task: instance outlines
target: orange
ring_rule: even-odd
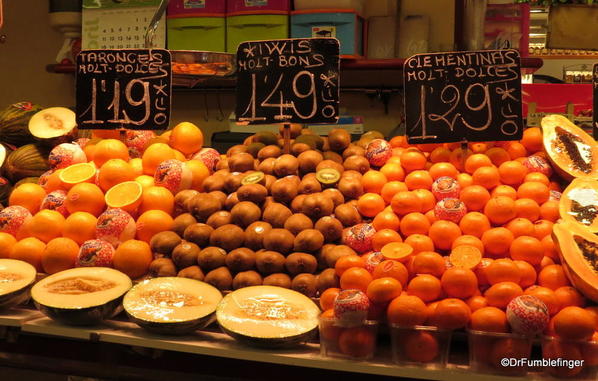
[[[408,172],[424,169],[426,165],[427,160],[423,153],[416,149],[407,149],[400,155],[401,163],[402,167]]]
[[[400,231],[403,236],[409,236],[413,234],[421,234],[426,235],[430,228],[430,223],[424,214],[415,212],[414,213],[410,213],[404,216],[400,222]]]
[[[477,212],[470,212],[464,215],[459,224],[459,226],[463,234],[467,235],[471,235],[476,237],[481,238],[484,232],[492,228],[488,219],[484,214]]]
[[[524,182],[539,182],[544,184],[548,187],[550,185],[550,181],[548,177],[544,174],[539,172],[531,172],[526,175],[524,179]]]
[[[560,217],[559,210],[559,201],[555,200],[548,200],[540,206],[540,216],[541,218],[552,222],[556,222]]]
[[[380,250],[385,259],[397,260],[403,262],[409,258],[413,253],[413,248],[409,245],[405,243],[401,242],[390,242],[383,246]]]
[[[421,151],[429,153],[436,149],[436,148],[443,147],[443,144],[441,143],[428,143],[424,144],[415,144],[414,146]]]
[[[538,298],[544,302],[548,309],[550,315],[552,316],[557,313],[560,309],[557,298],[553,290],[545,287],[535,285],[529,287],[525,289],[524,294],[534,296]]]
[[[540,269],[541,269],[547,266],[555,264],[555,261],[551,258],[545,255],[540,264]]]
[[[132,280],[140,277],[147,273],[149,266],[153,259],[152,253],[148,243],[143,241],[135,240],[127,240],[119,245],[113,255],[113,264],[114,268],[128,275]]]
[[[407,191],[407,187],[403,182],[399,181],[390,181],[384,185],[381,190],[380,194],[386,203],[386,204],[390,204],[391,201],[395,194],[403,191]]]
[[[568,306],[559,311],[554,317],[554,329],[556,334],[564,339],[571,340],[588,340],[593,336],[595,329],[594,317],[587,311],[582,308],[574,306]]]
[[[366,193],[359,197],[357,204],[358,211],[364,216],[370,218],[374,217],[385,209],[386,205],[384,200],[379,194],[373,193]]]
[[[337,275],[340,276],[347,270],[350,268],[357,267],[365,268],[366,263],[363,257],[356,255],[347,255],[339,258],[336,262],[334,267]]]
[[[39,184],[44,188],[45,192],[49,193],[56,190],[63,190],[65,189],[64,185],[60,179],[60,174],[64,169],[58,169],[53,171],[47,175],[40,176]]]
[[[385,176],[389,182],[396,181],[402,182],[405,178],[405,174],[404,170],[399,163],[392,163],[388,162],[380,168],[380,172],[385,175]]]
[[[396,231],[398,231],[400,227],[400,219],[395,213],[391,211],[386,210],[376,215],[372,222],[373,227],[377,230],[390,229]]]
[[[203,182],[210,176],[210,171],[204,163],[200,160],[190,160],[185,162],[185,166],[191,171],[192,175],[192,180],[191,189],[200,190],[202,189]]]
[[[93,130],[92,131],[92,138],[97,139],[97,138],[102,139],[118,139],[121,133],[117,130],[107,130],[95,129]]]
[[[507,223],[505,227],[513,233],[514,237],[527,236],[533,236],[535,231],[534,226],[532,222],[526,218],[515,218]]]
[[[538,275],[538,285],[546,287],[555,290],[561,287],[570,285],[569,281],[561,265],[550,265],[543,268]]]
[[[371,301],[375,303],[384,303],[389,302],[394,299],[400,295],[402,291],[402,287],[400,282],[394,278],[390,277],[383,277],[371,281],[367,288],[366,294]]]
[[[26,236],[37,238],[46,243],[55,238],[62,236],[62,232],[65,224],[65,219],[62,214],[54,210],[44,209],[40,211],[27,221],[19,233],[26,232]]]
[[[394,230],[388,229],[383,229],[378,231],[373,235],[372,240],[372,246],[375,251],[379,251],[387,244],[394,242],[402,242],[402,238],[399,233]]]
[[[475,311],[471,314],[470,329],[486,332],[505,333],[509,332],[509,326],[505,312],[495,307],[484,307]]]
[[[413,254],[415,254],[426,251],[434,251],[434,244],[432,240],[429,236],[418,234],[414,234],[407,237],[404,241],[405,243],[412,247],[414,251]]]
[[[522,276],[520,269],[515,262],[510,259],[506,258],[501,258],[493,261],[486,267],[484,272],[489,284],[492,285],[503,282],[507,282],[520,283]]]
[[[506,281],[508,282],[503,282],[497,283],[493,285],[485,291],[484,296],[487,300],[489,306],[505,309],[510,301],[515,298],[523,294],[522,288],[516,283]]]
[[[537,238],[529,236],[519,236],[513,240],[510,249],[510,255],[513,260],[520,260],[525,261],[533,265],[539,265],[542,260],[544,256],[543,248],[541,242]]]
[[[48,242],[42,255],[41,261],[44,272],[51,274],[75,267],[75,263],[77,259],[79,251],[79,247],[77,243],[71,239],[67,238],[59,237]]]
[[[478,237],[471,235],[463,235],[459,237],[453,242],[451,249],[454,250],[456,247],[464,245],[468,246],[472,246],[478,249],[478,250],[482,255],[484,252],[484,247],[482,242]]]
[[[121,159],[128,163],[130,158],[128,149],[126,145],[119,140],[113,139],[106,139],[98,142],[95,146],[93,158],[95,165],[99,168],[110,159]]]
[[[446,265],[445,260],[440,254],[430,251],[425,251],[419,253],[415,255],[411,264],[410,271],[413,275],[428,274],[438,277],[442,276],[442,275],[446,269]]]
[[[116,185],[126,181],[131,181],[135,179],[136,175],[135,171],[131,165],[121,159],[110,159],[101,166],[98,173],[97,182],[100,187],[104,192]]]
[[[74,241],[79,245],[88,240],[94,239],[97,221],[97,218],[91,214],[86,212],[75,212],[67,217],[64,224],[64,228],[62,233],[63,237],[72,239]]]
[[[438,219],[435,214],[435,213],[433,209],[428,211],[423,215],[425,215],[429,222],[431,224],[437,221]]]
[[[4,232],[0,232],[0,258],[10,258],[10,254],[13,247],[16,243],[17,242],[16,238],[12,235]]]
[[[495,166],[488,166],[484,167],[480,167],[473,173],[472,178],[474,185],[480,185],[488,189],[492,189],[500,184],[500,180],[498,170]]]
[[[175,154],[172,148],[170,148],[167,144],[161,143],[155,143],[147,147],[142,156],[143,174],[153,176],[159,164],[164,161],[171,159],[175,159]]]
[[[534,229],[535,231],[534,236],[540,240],[549,235],[552,233],[552,229],[553,223],[547,220],[538,220],[534,222]]]
[[[595,324],[595,328],[597,332],[598,330],[598,306],[590,306],[585,308],[585,310],[589,312],[592,316],[594,318]]]
[[[138,240],[149,242],[154,235],[163,231],[171,230],[173,223],[173,217],[162,210],[149,210],[140,215],[137,221],[137,232],[136,236]]]
[[[129,213],[134,214],[137,210],[142,200],[142,194],[143,190],[141,185],[135,181],[126,181],[128,182],[119,183],[108,190],[105,195],[105,201],[107,206],[111,208],[119,208]]]
[[[44,250],[45,250],[46,244],[40,240],[36,238],[32,237],[28,237],[21,240],[15,243],[11,251],[10,258],[24,261],[30,264],[36,268],[38,272],[42,272],[43,270],[41,261]]]
[[[491,146],[490,143],[482,142],[476,142],[474,143],[469,143],[468,146],[474,154],[479,154],[483,153]]]
[[[411,172],[406,176],[404,181],[406,185],[409,190],[422,189],[431,189],[433,181],[433,179],[427,170],[416,170]]]
[[[479,168],[493,165],[489,157],[484,154],[479,153],[475,153],[468,157],[467,158],[464,165],[464,168],[467,173],[472,174]]]
[[[452,243],[461,235],[461,231],[458,225],[450,221],[440,220],[433,223],[430,227],[428,235],[432,240],[435,247],[441,250],[448,250],[452,247]]]
[[[402,147],[407,147],[408,145],[407,140],[405,135],[399,135],[391,138],[389,142],[391,146],[391,147],[395,148]]]
[[[529,358],[531,349],[527,340],[519,338],[497,338],[497,340],[490,342],[490,346],[486,349],[488,352],[487,357],[488,365],[501,372],[519,372],[524,367],[515,367],[508,370],[503,366],[501,362],[503,358],[514,358],[518,359],[525,358]]]
[[[136,177],[143,175],[143,169],[142,162],[141,158],[133,158],[127,163],[130,165],[134,172]]]
[[[508,185],[499,185],[493,189],[491,193],[491,197],[505,196],[510,198],[516,201],[517,195],[516,189]]]
[[[451,267],[444,272],[441,278],[442,288],[448,297],[464,299],[468,298],[474,295],[478,289],[478,284],[476,275],[472,270],[460,267]]]
[[[472,176],[466,173],[460,173],[457,177],[457,181],[461,189],[463,189],[466,187],[473,185],[473,181]]]
[[[436,204],[436,200],[433,194],[430,190],[426,189],[416,189],[411,192],[414,194],[420,199],[421,203],[421,213],[427,212],[434,209]]]
[[[66,168],[62,169],[58,176],[65,189],[69,190],[70,189],[77,184],[82,183],[95,183],[97,171],[96,166],[92,163],[81,163],[73,165]]]
[[[471,155],[472,155],[472,151],[468,149],[464,150],[461,148],[457,148],[452,151],[452,152],[450,156],[450,163],[454,165],[459,171],[464,171],[464,164],[467,158]]]
[[[373,279],[371,274],[365,269],[360,267],[353,267],[344,271],[340,277],[340,285],[342,289],[357,289],[366,292],[369,284],[371,283]]]
[[[139,183],[141,185],[144,190],[155,185],[154,179],[155,178],[147,175],[140,175],[135,178],[135,181]]]
[[[552,235],[547,235],[540,240],[544,251],[544,255],[554,260],[558,259],[558,254],[553,240],[551,236]]]
[[[417,325],[421,325],[427,320],[427,307],[423,301],[416,296],[403,294],[394,299],[389,305],[387,311],[387,319],[390,324],[407,327]]]
[[[528,172],[528,170],[522,163],[512,160],[514,161],[507,161],[501,164],[498,168],[500,180],[503,184],[512,185],[518,185],[522,183],[524,179]]]
[[[409,361],[421,363],[429,363],[435,360],[439,354],[439,345],[438,340],[435,335],[424,331],[414,331],[412,332],[408,332],[401,340],[401,346],[404,348],[403,353]]]
[[[471,185],[461,189],[459,198],[466,206],[468,211],[479,211],[483,209],[486,204],[490,199],[490,194],[487,189],[479,185]]]
[[[444,162],[435,162],[429,169],[429,173],[431,177],[435,180],[441,177],[450,177],[456,179],[459,173],[455,166],[450,163]]]
[[[486,204],[484,208],[484,214],[489,218],[490,222],[496,225],[501,225],[506,223],[516,217],[515,201],[508,197],[502,196],[498,196],[490,199]]]
[[[471,311],[465,302],[459,299],[453,298],[447,298],[438,303],[430,319],[431,324],[443,329],[447,329],[451,330],[460,329],[466,327],[470,319]]]
[[[409,274],[407,268],[401,263],[397,261],[391,260],[384,260],[376,266],[372,274],[373,279],[377,279],[385,277],[390,277],[395,279],[399,281],[402,286],[406,286]]]
[[[425,302],[430,302],[438,299],[442,293],[442,289],[440,280],[436,277],[432,275],[426,274],[421,274],[414,277],[409,283],[407,287],[407,293],[418,297]]]
[[[524,289],[535,284],[537,279],[537,273],[534,267],[528,262],[520,260],[515,260],[514,262],[518,268],[521,276],[520,281],[518,282],[520,286]]]
[[[518,198],[528,198],[536,201],[539,205],[549,200],[550,191],[547,185],[540,182],[532,181],[522,183],[517,190],[517,194]]]
[[[451,152],[452,151],[445,147],[437,147],[430,153],[429,157],[429,161],[433,163],[447,162],[450,160]]]
[[[336,321],[334,313],[334,310],[331,308],[324,310],[320,316],[321,320],[320,321],[319,333],[321,341],[332,342],[337,342],[337,341],[343,329],[335,324]]]
[[[18,205],[26,208],[33,214],[37,213],[46,195],[46,191],[39,185],[35,183],[23,183],[17,187],[10,193],[9,200],[9,206]]]
[[[515,159],[527,156],[527,151],[525,147],[520,143],[516,142],[510,142],[503,148],[505,148],[511,159],[511,160],[515,160]]]
[[[394,213],[401,216],[414,212],[422,212],[422,202],[418,196],[414,192],[405,191],[395,194],[391,201],[391,207]]]
[[[510,161],[510,157],[507,151],[500,147],[492,147],[485,152],[485,155],[491,160],[492,164],[498,167],[499,166],[508,161]]]
[[[78,211],[82,211],[87,212],[97,217],[104,211],[105,207],[104,195],[99,187],[93,184],[87,183],[81,183],[74,186],[68,191],[66,199],[64,203],[69,213],[74,213]]]
[[[532,222],[536,221],[539,217],[540,213],[540,208],[537,202],[531,199],[527,198],[521,198],[515,201],[515,209],[517,217],[521,218],[525,218]]]
[[[565,286],[555,289],[554,293],[558,303],[559,309],[570,306],[583,307],[585,306],[585,299],[576,288],[569,286]]]
[[[334,306],[334,302],[341,290],[338,288],[330,288],[321,293],[319,301],[320,306],[324,312],[325,311],[326,311],[333,308]]]
[[[542,346],[542,356],[545,358],[556,359],[577,360],[578,364],[582,364],[578,361],[584,361],[582,350],[590,346],[581,346],[577,343],[558,340],[550,340]],[[581,365],[575,366],[575,363],[570,364],[573,366],[556,366],[548,368],[544,368],[556,379],[574,379],[583,371],[584,367],[593,362],[591,359],[589,362],[585,362]]]
[[[484,248],[485,254],[495,257],[505,256],[508,254],[511,243],[513,241],[514,237],[513,233],[509,230],[503,227],[499,227],[490,229],[484,232],[481,238]]]
[[[354,327],[345,329],[340,333],[338,341],[338,347],[343,354],[356,358],[364,358],[372,355],[375,350],[376,338],[372,330],[366,327]]]
[[[169,145],[173,148],[180,151],[186,155],[189,155],[199,151],[202,147],[204,142],[203,132],[197,126],[189,122],[181,122],[172,129],[169,139]]]
[[[152,210],[160,210],[170,215],[171,215],[174,209],[174,196],[167,188],[159,186],[151,186],[142,190],[141,203],[138,210],[140,214]]]
[[[487,278],[487,268],[494,260],[490,258],[482,258],[482,259],[478,265],[474,270],[475,274],[478,279],[478,285],[483,286],[488,286],[489,282]]]
[[[474,269],[480,262],[482,258],[482,254],[480,250],[475,246],[464,244],[462,245],[458,245],[452,249],[449,258],[450,262],[453,266],[468,269]]]
[[[525,147],[528,152],[533,153],[543,150],[543,137],[541,129],[538,127],[532,127],[524,129],[522,138],[520,142]]]
[[[486,298],[480,295],[475,295],[471,297],[466,301],[466,302],[472,312],[477,311],[477,310],[482,308],[487,307],[487,303]]]

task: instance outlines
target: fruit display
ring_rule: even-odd
[[[6,308],[24,303],[29,299],[30,289],[35,281],[36,277],[36,271],[34,267],[25,262],[16,260],[4,258],[0,260],[0,308]]]
[[[10,145],[17,146],[25,145],[33,140],[33,136],[29,130],[29,122],[32,116],[42,109],[41,107],[30,102],[20,102],[7,106],[4,110],[0,111],[0,142]]]
[[[598,184],[595,179],[587,178],[575,178],[564,191],[559,202],[559,216],[563,221],[581,225],[594,233],[598,233]]]

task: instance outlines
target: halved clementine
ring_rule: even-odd
[[[96,174],[97,170],[95,165],[92,163],[78,163],[65,168],[59,173],[59,179],[64,185],[67,190],[71,188],[77,184],[86,182],[91,183],[95,183]]]
[[[469,269],[472,269],[478,265],[481,261],[482,257],[482,253],[477,247],[469,245],[461,245],[452,249],[449,257],[450,261],[453,266],[461,267]]]
[[[141,197],[143,189],[141,185],[136,181],[127,181],[114,186],[107,191],[105,195],[105,200],[108,207],[113,208],[119,208],[130,213],[135,213],[142,201]]]
[[[401,242],[390,242],[382,247],[381,252],[385,259],[403,261],[413,254],[413,248],[409,245],[405,243]]]

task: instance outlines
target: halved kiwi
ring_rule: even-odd
[[[336,170],[332,168],[325,168],[320,170],[316,173],[316,177],[319,182],[325,187],[329,187],[333,186],[338,183],[341,177],[340,173]]]

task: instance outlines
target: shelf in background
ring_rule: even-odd
[[[555,59],[564,60],[594,60],[598,62],[598,54],[594,55],[538,55],[530,56],[530,58],[545,60],[557,60]]]

